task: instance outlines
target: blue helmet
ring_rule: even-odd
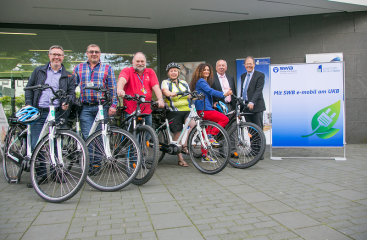
[[[40,119],[41,115],[38,109],[37,108],[28,106],[29,107],[24,107],[17,112],[15,116],[18,118],[18,122],[25,124],[32,124],[38,120]]]
[[[219,101],[217,105],[218,110],[222,113],[226,115],[227,113],[228,115],[228,108],[223,102]]]

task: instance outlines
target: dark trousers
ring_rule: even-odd
[[[257,113],[250,114],[246,114],[245,116],[246,122],[250,122],[253,123],[257,125],[263,130],[263,112],[255,112]]]

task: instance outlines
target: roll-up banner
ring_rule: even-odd
[[[263,130],[267,140],[267,144],[270,144],[270,130],[272,125],[271,114],[270,97],[269,99],[270,93],[269,95],[270,87],[269,74],[270,58],[268,57],[264,57],[262,58],[255,58],[255,70],[262,72],[265,74],[265,80],[263,92],[264,102],[265,100],[266,109],[264,112],[263,119],[264,121],[263,126],[264,124],[264,128]],[[236,59],[237,79],[237,96],[240,96],[241,91],[240,86],[241,88],[241,75],[247,72],[247,71],[244,64],[245,58],[243,59]]]
[[[336,63],[298,64],[292,64],[270,65],[271,92],[272,114],[272,147],[344,147],[345,127],[344,98],[344,62],[334,62]]]

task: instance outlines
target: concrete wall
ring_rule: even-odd
[[[271,57],[271,63],[275,64],[290,63],[305,63],[305,54],[343,52],[345,64],[346,102],[346,137],[347,143],[367,143],[367,78],[366,74],[367,68],[367,12],[354,12],[352,13],[340,13],[313,15],[242,21],[174,28],[160,30],[160,48],[161,78],[166,77],[165,68],[168,63],[173,61],[177,62],[202,61],[208,62],[214,66],[218,59],[225,59],[228,64],[227,74],[236,76],[235,59],[243,58],[249,55],[256,57]]]

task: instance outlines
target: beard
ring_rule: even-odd
[[[146,66],[147,65],[133,65],[134,70],[137,72],[143,72],[145,70]]]

